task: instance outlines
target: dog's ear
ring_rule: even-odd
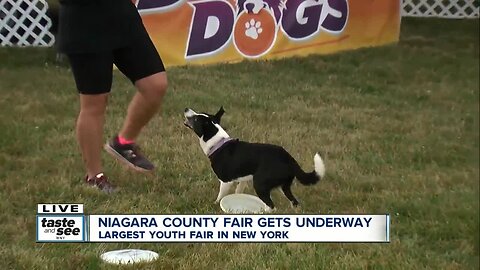
[[[221,106],[221,107],[217,113],[215,114],[213,118],[214,118],[215,122],[220,123],[221,119],[221,118],[225,112],[223,108],[223,106]]]

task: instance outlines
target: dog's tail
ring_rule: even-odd
[[[320,155],[317,152],[314,157],[314,171],[307,173],[306,172],[302,170],[300,166],[297,167],[296,173],[296,177],[302,185],[311,185],[316,184],[319,180],[323,178],[325,174],[325,166],[323,161]]]

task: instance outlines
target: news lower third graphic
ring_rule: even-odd
[[[366,214],[358,215],[318,215],[308,214],[292,215],[270,214],[245,214],[205,215],[165,214],[161,215],[111,214],[101,215],[97,214],[85,215],[82,204],[39,204],[37,214],[37,242],[94,242],[98,243],[117,242],[178,242],[188,243],[227,242],[271,243],[276,242],[340,242],[389,243],[390,218],[388,214],[378,215],[370,215]]]

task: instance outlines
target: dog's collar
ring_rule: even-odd
[[[229,137],[230,138],[223,138],[213,146],[210,148],[207,154],[207,155],[209,158],[217,151],[222,148],[222,147],[230,142],[234,141],[238,141],[238,139],[234,139]]]

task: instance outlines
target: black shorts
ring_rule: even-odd
[[[101,94],[110,92],[112,81],[113,64],[115,64],[120,71],[134,83],[138,80],[157,73],[165,71],[164,65],[153,43],[147,35],[141,35],[133,40],[128,46],[108,51],[89,53],[75,53],[67,54],[72,70],[76,84],[79,93],[88,95]]]

